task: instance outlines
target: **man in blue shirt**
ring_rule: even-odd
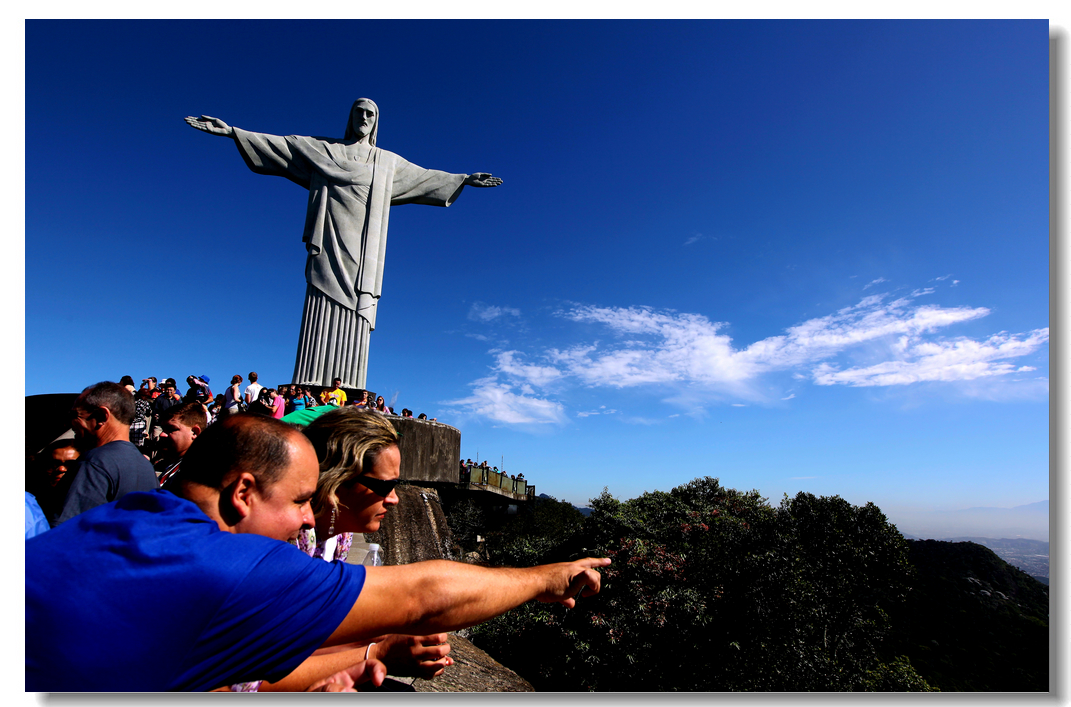
[[[31,691],[127,691],[206,690],[252,680],[278,681],[304,662],[317,647],[361,642],[390,632],[424,636],[477,624],[533,598],[573,606],[579,593],[594,594],[601,584],[596,568],[610,561],[597,558],[524,569],[492,569],[445,561],[371,568],[312,559],[285,541],[314,523],[310,502],[317,485],[318,465],[311,443],[291,426],[266,418],[237,415],[208,427],[184,456],[179,496],[163,490],[131,494],[82,514],[55,529],[26,542],[26,690]]]

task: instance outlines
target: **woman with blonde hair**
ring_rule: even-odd
[[[331,561],[344,561],[351,546],[353,533],[377,532],[389,509],[400,502],[395,489],[399,481],[401,459],[397,432],[388,420],[376,412],[348,406],[324,414],[314,420],[303,431],[315,449],[320,467],[320,476],[312,503],[316,519],[315,529],[301,532],[297,545],[312,556]],[[420,637],[396,635],[385,636],[369,645],[365,655],[386,663],[390,674],[428,678],[441,674],[454,661],[446,655],[451,651],[445,633]]]
[[[306,554],[328,561],[342,562],[347,559],[354,533],[376,532],[390,507],[399,503],[395,488],[399,481],[400,459],[397,434],[390,422],[380,414],[350,406],[331,410],[311,421],[303,431],[314,447],[319,462],[320,474],[312,505],[315,516],[315,528],[301,531],[295,543]],[[367,644],[347,644],[315,651],[313,657],[343,651],[352,651],[366,660],[375,659],[385,664],[389,674],[429,679],[442,673],[454,661],[446,655],[451,651],[445,633],[426,636],[388,635]],[[231,690],[246,692],[278,688],[262,687],[261,681],[230,686]]]
[[[337,538],[348,546],[354,532],[377,532],[388,509],[399,502],[395,489],[400,471],[400,457],[397,434],[390,422],[374,413],[350,406],[328,412],[313,420],[303,431],[312,443],[320,463],[320,475],[312,506],[316,516],[316,529],[303,532],[304,542],[322,547],[314,556],[321,556],[323,544]]]

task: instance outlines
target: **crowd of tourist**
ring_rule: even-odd
[[[145,379],[137,390],[129,377],[86,387],[70,409],[71,431],[27,458],[26,607],[26,686],[27,691],[299,690],[352,691],[358,683],[381,684],[387,675],[434,677],[451,665],[446,632],[473,625],[532,599],[559,602],[569,607],[600,590],[599,568],[610,561],[593,558],[523,569],[493,569],[440,560],[388,567],[368,567],[346,563],[354,532],[375,532],[394,504],[401,463],[398,439],[382,397],[364,393],[351,404],[338,384],[314,397],[304,386],[283,385],[266,391],[251,372],[248,385],[236,374],[224,394],[214,396],[208,375],[187,376],[188,390],[180,396],[174,379]],[[320,408],[315,418],[302,414]]]
[[[463,478],[469,478],[473,469],[480,469],[486,472],[501,473],[505,473],[504,471],[500,472],[497,466],[490,466],[486,460],[476,463],[470,458],[460,461],[460,471]],[[523,473],[509,475],[510,480],[525,480]]]
[[[329,409],[344,407],[373,410],[384,415],[396,414],[380,395],[368,390],[359,390],[351,401],[341,386],[341,379],[335,378],[330,388],[324,388],[317,396],[311,386],[284,383],[270,389],[259,383],[258,372],[250,371],[247,379],[240,374],[233,375],[224,393],[213,394],[209,375],[190,375],[185,378],[186,390],[182,392],[175,378],[146,377],[136,389],[132,377],[124,374],[118,383],[134,396],[134,414],[129,426],[129,442],[149,461],[161,487],[175,474],[186,448],[211,424],[230,415],[246,413],[279,419],[291,414],[313,411],[309,414],[295,416],[294,421],[305,424]],[[75,474],[68,474],[68,467],[77,467],[81,462],[73,438],[58,441],[38,454],[27,470],[27,492],[32,495],[50,527],[78,513],[85,490],[74,484]],[[401,417],[413,418],[413,412],[404,407]],[[429,420],[422,412],[417,419]],[[128,456],[131,449],[123,447]]]

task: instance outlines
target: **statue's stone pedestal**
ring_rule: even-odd
[[[400,478],[414,483],[425,482],[442,482],[455,483],[459,481],[460,440],[461,434],[459,430],[446,424],[424,420],[391,416],[387,417],[400,435],[399,446],[401,457],[401,467]]]

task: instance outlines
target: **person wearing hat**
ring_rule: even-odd
[[[215,398],[209,385],[210,378],[206,375],[196,376],[191,374],[186,380],[190,387],[183,399],[187,402],[197,401],[206,404]]]

